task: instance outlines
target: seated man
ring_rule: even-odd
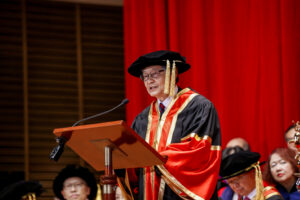
[[[230,148],[235,147],[237,146],[241,148],[245,151],[251,151],[250,149],[250,145],[248,143],[245,139],[238,137],[232,139],[226,144],[226,148]]]
[[[69,165],[60,171],[60,172],[53,182],[53,190],[55,194],[59,199],[70,200],[76,199],[77,200],[94,200],[97,195],[97,185],[96,180],[93,174],[86,168],[78,166],[73,165]]]
[[[220,174],[222,178],[221,180],[226,180],[229,185],[224,191],[221,196],[221,200],[253,200],[251,199],[260,200],[266,199],[271,200],[276,200],[283,199],[275,188],[271,186],[264,187],[262,180],[260,167],[259,162],[260,154],[258,153],[246,151],[241,151],[230,155],[224,158],[221,163]]]

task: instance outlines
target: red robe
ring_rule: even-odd
[[[221,149],[220,145],[221,139],[220,128],[217,113],[212,103],[204,97],[188,88],[178,92],[161,116],[159,110],[157,101],[155,101],[135,118],[132,127],[147,142],[160,153],[167,156],[169,160],[163,165],[157,166],[157,170],[153,167],[148,167],[141,170],[139,176],[139,199],[151,200],[164,199],[179,199],[183,198],[192,199],[210,199],[214,193],[218,177],[221,158]]]

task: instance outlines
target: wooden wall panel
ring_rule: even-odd
[[[22,79],[23,75],[22,66],[22,40],[21,17],[21,6],[20,1],[12,0],[1,1],[0,12],[0,186],[1,188],[21,178],[24,178],[24,141],[23,120],[24,122],[23,113],[23,84]]]
[[[124,98],[124,75],[123,64],[123,38],[122,7],[98,7],[87,5],[81,7],[82,46],[83,58],[83,84],[84,92],[84,116],[88,116],[108,110],[119,104]],[[111,121],[113,120],[124,119],[125,107],[123,107],[115,111],[90,121],[89,123],[96,122]]]
[[[52,181],[56,175],[54,172],[58,171],[67,164],[79,162],[79,158],[73,152],[68,149],[68,153],[65,153],[62,158],[58,163],[49,160],[48,156],[50,151],[55,145],[54,137],[52,134],[53,129],[59,127],[71,126],[72,122],[78,119],[77,73],[76,66],[76,55],[75,20],[74,5],[68,4],[60,4],[59,7],[56,3],[36,1],[27,1],[27,29],[28,51],[28,73],[29,107],[29,164],[30,179],[37,178],[47,190],[42,196],[50,198],[53,194],[51,189],[52,185]],[[45,176],[50,173],[53,176]]]
[[[83,165],[92,168],[87,164],[82,162],[78,156],[67,147],[58,162],[51,161],[48,157],[52,149],[56,144],[52,133],[54,128],[70,126],[82,116],[86,117],[109,109],[123,101],[124,95],[123,44],[122,7],[86,5],[47,1],[29,0],[24,0],[26,17],[25,37],[27,50],[26,54],[27,62],[26,69],[29,74],[25,74],[27,82],[23,79],[22,30],[22,0],[1,0],[0,5],[0,107],[1,111],[0,120],[0,176],[5,175],[9,172],[14,173],[23,178],[25,170],[24,162],[25,158],[24,151],[24,92],[28,93],[28,129],[29,141],[28,152],[29,180],[38,180],[42,183],[46,190],[39,199],[46,200],[53,200],[52,181],[62,167],[68,164],[74,163]],[[119,110],[96,119],[84,123],[91,123],[125,119],[125,108],[120,108]],[[76,24],[80,21],[80,39],[76,31]],[[78,80],[82,78],[82,95],[79,95],[80,86]],[[76,7],[80,9],[79,15],[76,19]],[[82,63],[77,57],[81,51]],[[6,180],[0,178],[0,182],[8,184]],[[24,91],[23,84],[27,84],[27,91]],[[102,173],[93,171],[97,177]],[[83,102],[83,110],[80,109],[80,102]],[[81,65],[83,71],[77,69]]]

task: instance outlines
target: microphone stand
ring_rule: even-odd
[[[56,142],[59,144],[55,147],[54,147],[49,156],[50,159],[55,161],[57,162],[62,154],[64,150],[64,146],[66,142],[70,139],[71,135],[72,134],[66,134],[68,135],[63,135],[57,138],[56,137]],[[73,127],[84,121],[86,121],[90,119],[95,118],[113,111],[121,106],[126,104],[130,101],[128,99],[124,99],[120,104],[111,109],[101,113],[99,113],[95,115],[90,116],[86,118],[79,120],[72,125],[72,127]]]
[[[95,118],[105,114],[109,113],[123,105],[127,104],[129,101],[128,99],[124,99],[120,104],[113,108],[104,112],[100,113],[97,114],[86,118],[84,118],[74,123],[72,126],[73,127],[79,124],[80,122],[87,121],[87,120]]]

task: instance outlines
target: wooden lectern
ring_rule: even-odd
[[[137,168],[143,167],[163,164],[166,160],[136,133],[123,121],[115,121],[113,122],[99,123],[95,124],[76,126],[75,127],[59,128],[54,130],[54,134],[59,137],[64,137],[68,140],[66,144],[84,160],[92,166],[95,170],[100,171],[105,170],[105,174],[100,177],[101,183],[103,186],[103,196],[105,200],[115,200],[115,194],[114,187],[116,183],[116,178],[113,174],[112,169]]]

